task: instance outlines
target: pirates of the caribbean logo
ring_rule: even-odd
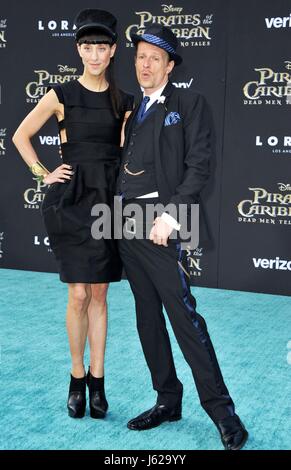
[[[256,68],[254,70],[257,74],[257,79],[247,82],[243,87],[243,94],[246,99],[243,104],[252,104],[250,103],[259,104],[282,104],[283,97],[288,104],[291,94],[291,75],[289,72],[291,69],[291,61],[284,61],[286,71],[282,72],[278,72],[268,67]]]
[[[24,195],[24,202],[25,200],[24,208],[29,209],[39,209],[42,202],[44,200],[45,194],[46,193],[42,192],[42,188],[46,187],[46,185],[35,178],[32,179],[37,182],[36,183],[36,188],[29,188],[25,190]]]
[[[238,204],[237,208],[240,215],[239,222],[250,222],[269,223],[273,224],[278,223],[282,225],[291,224],[291,184],[278,183],[278,188],[280,192],[270,192],[263,188],[258,187],[254,188],[248,188],[251,192],[251,198],[243,200]]]
[[[63,83],[77,79],[80,76],[76,74],[77,70],[76,68],[69,67],[66,65],[58,65],[58,74],[52,74],[46,70],[35,70],[36,80],[29,82],[26,86],[27,103],[36,103],[46,92],[47,87],[54,84]]]
[[[203,249],[198,247],[194,250],[190,250],[188,249],[186,250],[187,254],[188,272],[189,276],[196,277],[200,277],[202,274],[201,259],[203,255]]]
[[[7,20],[5,19],[1,19],[0,22],[0,48],[6,48],[7,41],[6,36]]]
[[[1,155],[4,156],[5,154],[6,149],[5,144],[6,132],[6,128],[2,128],[4,129],[0,129],[0,157]]]
[[[4,239],[4,232],[0,232],[0,258],[4,257],[3,256],[2,243]]]
[[[184,8],[171,5],[161,4],[162,14],[160,15],[155,15],[148,11],[136,11],[137,19],[137,23],[129,25],[125,30],[125,34],[127,41],[127,47],[133,46],[131,42],[130,33],[143,34],[146,27],[153,23],[161,24],[170,27],[172,31],[180,41],[181,47],[194,46],[209,46],[211,39],[211,28],[213,21],[213,14],[208,14],[204,16],[198,13],[183,13]]]

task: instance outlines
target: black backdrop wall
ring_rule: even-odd
[[[44,196],[44,187],[35,180],[13,146],[11,138],[19,123],[43,95],[49,84],[75,79],[81,74],[82,68],[74,46],[73,21],[77,12],[84,8],[104,8],[115,14],[119,23],[119,39],[117,57],[117,75],[120,87],[138,95],[133,63],[134,50],[129,38],[129,31],[141,30],[152,22],[162,22],[170,26],[179,39],[185,63],[175,70],[171,79],[177,87],[196,88],[205,95],[212,108],[215,127],[215,151],[212,161],[212,178],[203,194],[212,237],[211,246],[200,246],[188,256],[193,283],[197,285],[290,295],[291,263],[290,250],[291,202],[290,169],[291,147],[290,117],[291,70],[290,39],[291,26],[290,1],[284,0],[181,0],[165,4],[156,0],[65,1],[7,1],[1,3],[0,16],[0,175],[0,267],[55,272],[56,267],[40,214],[40,206]],[[56,122],[53,118],[34,138],[35,147],[42,162],[51,170],[60,164]]]

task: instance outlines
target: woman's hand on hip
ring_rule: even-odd
[[[58,167],[52,172],[47,175],[43,180],[44,183],[49,185],[50,184],[57,182],[65,183],[66,181],[71,179],[71,175],[75,174],[74,173],[71,166],[67,164],[63,164]]]

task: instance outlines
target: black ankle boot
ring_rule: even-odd
[[[90,416],[95,419],[101,419],[105,418],[108,407],[108,403],[106,399],[104,388],[104,377],[100,378],[96,378],[92,375],[90,371],[90,367],[89,366],[87,377],[87,384],[89,389],[90,405]]]
[[[86,376],[82,378],[76,378],[71,375],[71,378],[68,399],[67,404],[68,412],[69,416],[73,418],[81,418],[84,416],[86,407]]]

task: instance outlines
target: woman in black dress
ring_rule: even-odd
[[[114,240],[96,239],[92,237],[91,230],[94,219],[91,215],[92,207],[99,202],[112,206],[119,163],[122,128],[133,106],[133,97],[116,88],[113,76],[113,58],[116,47],[116,18],[107,11],[87,9],[80,12],[75,21],[77,48],[85,69],[78,80],[52,87],[20,125],[13,137],[13,141],[33,173],[49,186],[42,205],[42,213],[52,249],[57,260],[61,281],[68,283],[67,327],[72,361],[71,378],[67,405],[69,416],[76,418],[84,417],[86,404],[86,382],[89,388],[90,404],[90,415],[94,418],[104,418],[108,407],[104,390],[104,358],[107,328],[107,305],[106,300],[108,283],[121,280],[122,267]],[[61,142],[63,164],[50,172],[41,164],[30,140],[53,114],[57,117]],[[83,359],[87,336],[90,344],[90,367],[86,376]]]

